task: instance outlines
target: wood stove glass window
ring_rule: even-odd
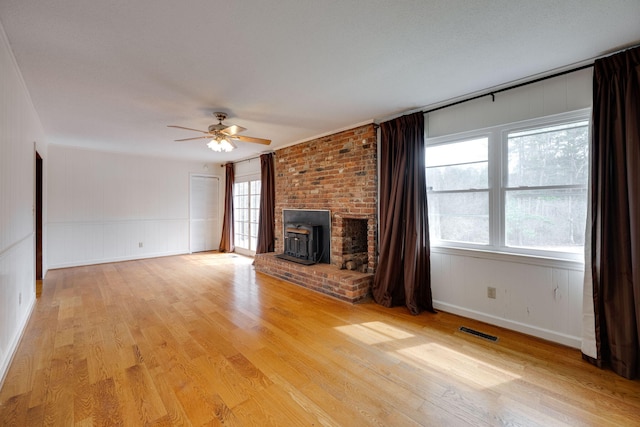
[[[252,180],[254,181],[238,182],[234,183],[234,242],[236,247],[250,251],[256,251],[257,241],[260,195],[261,180]]]

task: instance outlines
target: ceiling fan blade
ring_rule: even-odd
[[[247,129],[240,126],[235,125],[231,125],[221,130],[222,133],[228,136],[232,136],[237,134],[246,130]]]
[[[210,132],[201,130],[191,128],[183,127],[184,126],[171,125],[167,125],[167,127],[176,128],[187,130],[198,131],[196,132],[207,133],[207,134]]]
[[[232,138],[245,142],[256,143],[265,145],[269,145],[271,142],[271,140],[265,139],[246,136],[242,136],[236,135]]]
[[[189,138],[173,140],[177,142],[178,142],[194,140],[201,139],[209,139],[213,137],[209,135],[206,136],[202,136]]]

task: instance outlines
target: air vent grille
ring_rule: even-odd
[[[481,338],[494,342],[497,342],[498,338],[498,337],[491,335],[469,328],[462,326],[458,329],[462,332],[464,332],[475,336]]]

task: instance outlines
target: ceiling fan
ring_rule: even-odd
[[[204,135],[196,137],[174,140],[178,142],[200,139],[211,139],[207,146],[214,151],[221,152],[228,152],[238,147],[231,141],[236,140],[244,142],[256,143],[260,144],[269,145],[271,140],[247,136],[236,135],[247,129],[236,125],[228,125],[221,123],[227,118],[227,114],[222,112],[215,112],[213,114],[219,122],[218,124],[213,124],[209,126],[207,131],[173,125],[168,125],[168,127],[190,130],[203,133]]]

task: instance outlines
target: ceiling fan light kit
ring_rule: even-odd
[[[266,145],[270,144],[271,140],[246,136],[241,136],[237,134],[246,130],[245,128],[235,125],[226,125],[221,122],[227,118],[227,113],[217,112],[213,115],[218,119],[219,123],[210,125],[206,131],[179,126],[173,125],[168,125],[168,127],[176,128],[200,132],[206,135],[197,137],[175,140],[180,142],[201,139],[211,139],[207,146],[212,150],[218,152],[229,152],[238,147],[231,140],[238,140],[244,142],[256,143]]]
[[[216,152],[229,152],[238,147],[226,139],[222,138],[220,139],[212,139],[207,145],[210,149]]]

